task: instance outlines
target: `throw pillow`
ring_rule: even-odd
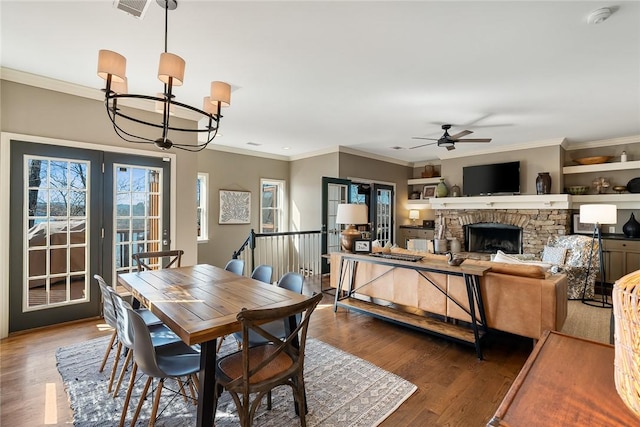
[[[497,262],[507,263],[514,264],[521,264],[524,262],[517,258],[509,255],[500,250],[498,250],[494,257],[493,256],[492,261]]]
[[[565,248],[548,246],[544,246],[542,258],[542,262],[547,262],[556,265],[564,265],[568,249]]]

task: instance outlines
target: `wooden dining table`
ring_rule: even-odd
[[[200,344],[201,348],[197,416],[197,426],[212,426],[215,415],[213,404],[216,356],[216,342],[218,338],[241,330],[241,323],[235,318],[242,309],[264,309],[280,307],[304,301],[309,297],[230,272],[222,268],[204,264],[191,266],[121,274],[118,277],[118,284],[126,289],[160,319],[188,345]]]

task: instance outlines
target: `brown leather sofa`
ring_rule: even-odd
[[[488,327],[494,329],[536,339],[540,338],[545,330],[561,330],[567,315],[567,280],[564,274],[550,274],[539,266],[510,264],[487,261],[465,260],[465,263],[487,266],[491,268],[480,280],[480,287],[485,309]],[[393,269],[389,266],[367,263],[359,263],[355,275],[354,284],[356,288],[365,284],[358,292],[359,296],[370,297],[374,302],[381,300],[390,302],[463,321],[470,321],[469,315],[443,294],[440,290],[436,289],[414,270],[403,268]],[[437,273],[428,273],[428,277],[443,291],[462,306],[468,308],[469,304],[463,277]],[[341,253],[331,253],[331,286],[336,288],[338,284]],[[392,252],[412,253],[422,255],[427,259],[446,263],[446,256],[407,251],[403,249],[393,249]]]

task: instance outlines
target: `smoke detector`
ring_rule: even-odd
[[[590,24],[598,24],[603,22],[611,16],[612,12],[610,8],[600,8],[590,13],[586,21]]]

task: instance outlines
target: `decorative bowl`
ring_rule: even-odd
[[[595,156],[593,157],[588,157],[576,159],[574,159],[575,162],[581,165],[589,165],[606,163],[607,162],[613,158],[613,156]]]
[[[582,195],[586,194],[590,187],[588,186],[571,186],[566,188],[566,190],[569,194],[574,195]]]
[[[617,193],[622,193],[626,191],[627,190],[626,186],[615,186],[611,189]]]

